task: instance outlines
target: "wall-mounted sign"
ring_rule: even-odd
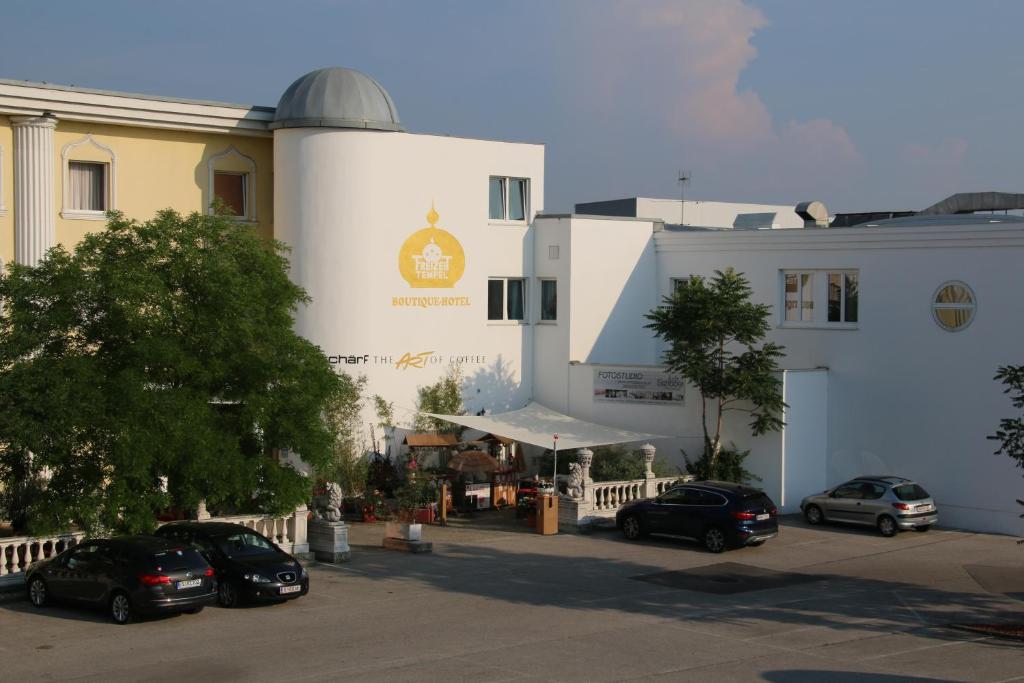
[[[685,383],[681,376],[663,370],[631,367],[614,367],[604,366],[594,368],[594,400],[623,403],[642,403],[666,405],[683,402]]]
[[[468,353],[444,353],[432,351],[405,352],[400,355],[344,354],[327,355],[328,362],[335,366],[344,365],[386,366],[399,370],[420,369],[432,366],[444,366],[452,363],[468,366],[486,365],[488,361],[486,354]]]
[[[426,216],[429,225],[408,237],[402,245],[399,254],[399,272],[412,288],[453,288],[463,275],[465,268],[465,254],[459,241],[449,232],[436,226],[439,216],[433,206]]]

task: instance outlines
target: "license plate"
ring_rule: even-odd
[[[279,589],[279,594],[284,594],[295,593],[301,591],[301,585],[296,585],[294,586],[286,586]]]
[[[917,511],[922,512],[929,512],[933,510],[934,506],[930,504],[925,504],[917,507]]]
[[[179,590],[198,587],[202,585],[202,579],[197,578],[189,580],[179,581],[176,584],[176,588]]]
[[[766,513],[762,513],[764,514],[760,514],[756,515],[756,520],[758,521],[762,521],[770,519],[770,515]]]

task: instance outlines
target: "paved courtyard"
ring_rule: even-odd
[[[866,530],[806,527],[798,520],[785,520],[780,537],[762,547],[715,556],[683,541],[655,540],[629,544],[614,533],[544,537],[524,532],[503,515],[483,514],[447,528],[425,528],[435,553],[415,556],[378,548],[384,525],[352,525],[353,561],[345,566],[311,566],[312,594],[285,605],[227,610],[210,607],[200,615],[170,617],[117,628],[102,615],[61,608],[34,609],[24,600],[0,603],[0,680],[206,681],[611,681],[634,680],[711,681],[1024,681],[1024,644],[948,629],[952,622],[1024,622],[1024,550],[1007,537],[938,530],[886,539]]]

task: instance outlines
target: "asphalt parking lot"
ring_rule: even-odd
[[[1024,681],[1024,643],[953,630],[953,622],[1024,623],[1024,549],[1007,537],[941,530],[883,538],[870,531],[837,527],[811,528],[787,518],[779,537],[762,547],[712,555],[687,542],[661,539],[630,543],[613,534],[541,536],[527,533],[504,517],[484,514],[447,528],[427,527],[424,536],[436,544],[431,555],[410,555],[378,548],[384,525],[352,525],[353,561],[343,566],[311,566],[311,595],[282,605],[225,610],[218,608],[119,627],[107,622],[103,614],[56,607],[36,610],[23,600],[0,603],[0,680],[212,681],[504,681],[527,680],[590,681],[655,680],[692,681]]]

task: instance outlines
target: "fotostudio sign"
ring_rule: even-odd
[[[661,369],[636,367],[604,367],[594,367],[594,400],[602,402],[667,405],[680,404],[684,401],[684,393],[685,383],[681,376]]]

